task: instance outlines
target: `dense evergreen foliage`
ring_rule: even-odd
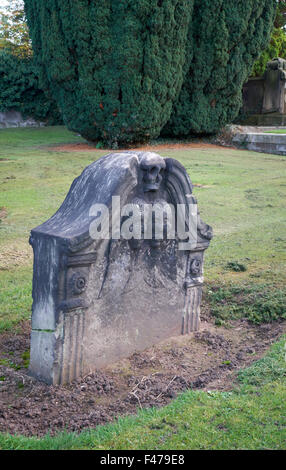
[[[235,118],[241,106],[241,92],[243,84],[251,73],[254,62],[266,46],[269,41],[276,10],[276,0],[195,0],[191,37],[193,54],[188,72],[178,100],[174,107],[171,119],[164,130],[164,134],[186,135],[191,132],[200,133],[213,133]]]
[[[22,113],[24,117],[30,117],[53,124],[61,122],[61,118],[56,104],[47,93],[45,93],[39,88],[38,69],[34,64],[32,58],[22,58],[8,53],[2,52],[0,55],[0,111],[5,111],[13,109]]]
[[[35,54],[42,67],[43,75],[42,79],[48,82],[62,112],[65,124],[71,129],[78,131],[88,140],[102,140],[113,145],[136,141],[143,141],[158,135],[161,129],[165,125],[171,114],[173,104],[182,86],[188,33],[193,0],[60,0],[25,0],[26,12]]]
[[[101,140],[114,146],[134,142],[140,142],[158,136],[163,127],[163,133],[173,135],[186,135],[190,133],[213,133],[235,118],[240,108],[242,86],[250,74],[254,63],[269,42],[278,0],[74,0],[25,0],[26,12],[36,58],[42,72],[41,80],[45,88],[50,87],[62,113],[64,121],[69,128],[80,133],[88,140],[95,141]]]

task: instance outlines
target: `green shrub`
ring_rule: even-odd
[[[282,319],[286,319],[286,291],[282,289],[277,289],[270,285],[262,285],[221,287],[223,288],[213,289],[208,292],[208,299],[211,309],[211,313],[215,320],[216,324],[221,325],[227,323],[230,319],[246,318],[251,322],[256,324],[265,323],[270,323]]]
[[[253,70],[253,76],[262,76],[264,73],[266,68],[267,62],[274,58],[279,57],[286,59],[286,0],[277,0],[278,6],[275,20],[274,24],[274,28],[269,45],[263,52],[257,61],[255,62]]]
[[[254,63],[269,41],[276,10],[276,0],[195,0],[193,19],[191,26],[191,33],[189,37],[192,42],[191,50],[193,54],[189,58],[189,69],[180,94],[172,113],[171,119],[163,131],[164,135],[187,135],[191,133],[214,133],[221,129],[226,123],[230,123],[237,115],[241,106],[241,93],[243,84],[250,75]]]
[[[51,99],[49,95],[39,88],[38,70],[34,63],[32,58],[20,58],[11,54],[4,52],[0,54],[0,111],[15,110],[21,112],[24,117],[32,117],[35,119],[48,122],[50,124],[61,123],[61,118],[56,103]]]
[[[26,12],[36,58],[41,67],[43,83],[48,84],[61,110],[65,124],[72,130],[78,132],[89,141],[101,141],[114,146],[134,142],[142,142],[158,135],[170,116],[173,104],[179,93],[182,85],[187,43],[187,37],[193,4],[193,0],[85,0],[71,1],[67,0],[25,0]]]
[[[286,59],[286,31],[278,28],[275,28],[272,35],[270,43],[260,56],[259,60],[255,62],[253,69],[252,75],[258,77],[263,75],[266,69],[267,63],[274,58],[279,57]]]
[[[228,262],[225,267],[225,269],[236,272],[243,272],[247,271],[247,266],[246,266],[243,264],[236,261],[232,262]]]

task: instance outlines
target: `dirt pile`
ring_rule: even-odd
[[[230,328],[216,327],[212,323],[203,322],[201,332],[189,335],[170,339],[141,353],[137,352],[128,358],[64,387],[53,387],[36,381],[28,375],[29,330],[27,324],[22,334],[13,335],[7,334],[0,336],[0,431],[13,434],[17,433],[29,436],[33,435],[42,436],[49,432],[53,434],[65,429],[78,432],[111,421],[118,416],[135,413],[138,408],[159,407],[165,405],[179,393],[191,388],[209,390],[230,390],[235,380],[235,374],[238,369],[248,365],[262,356],[271,343],[275,342],[286,329],[286,322],[257,326],[250,325],[247,321],[238,321],[232,323]]]

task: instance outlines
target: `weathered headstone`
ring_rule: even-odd
[[[183,166],[174,159],[161,157],[155,153],[133,152],[108,154],[87,167],[73,183],[63,204],[52,218],[32,231],[30,241],[34,250],[33,302],[30,374],[51,384],[64,384],[107,364],[154,344],[167,337],[198,330],[203,279],[203,257],[212,237],[212,229],[201,221],[200,216],[196,214],[197,203],[192,194],[192,184]],[[186,235],[182,234],[182,222]]]

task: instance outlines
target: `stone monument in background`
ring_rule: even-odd
[[[286,125],[286,60],[280,58],[276,58],[267,63],[267,68],[263,77],[250,78],[243,88],[243,107],[242,111],[243,115],[248,116],[243,120],[239,122],[242,124],[265,126],[282,126]]]
[[[137,351],[143,350],[165,338],[199,330],[200,307],[202,291],[204,251],[208,248],[212,235],[212,228],[202,222],[198,213],[189,211],[198,206],[192,192],[192,184],[184,167],[176,160],[145,152],[121,152],[107,155],[88,166],[73,183],[63,204],[53,217],[32,231],[30,239],[34,252],[33,300],[30,372],[33,376],[50,384],[64,384]],[[178,225],[183,216],[178,214],[182,206],[186,208],[184,223],[185,239],[178,235]],[[163,231],[158,235],[154,231],[161,219]],[[195,229],[190,237],[193,218]],[[136,212],[138,219],[132,218]]]

